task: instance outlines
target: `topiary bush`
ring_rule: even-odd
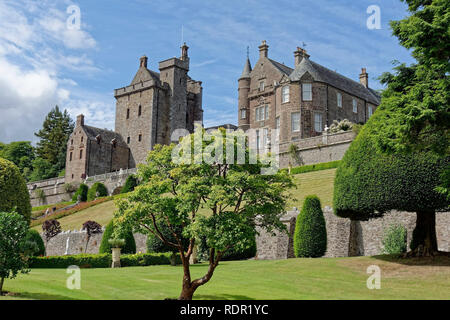
[[[133,191],[138,184],[138,180],[136,176],[135,175],[131,175],[127,177],[125,184],[121,190],[121,192],[122,194],[127,193]]]
[[[23,216],[28,223],[30,222],[31,214],[31,207],[29,194],[25,180],[22,176],[19,169],[11,162],[0,157],[0,211],[10,212],[14,211]]]
[[[29,229],[26,236],[25,241],[30,242],[32,242],[36,244],[37,249],[34,253],[33,251],[33,256],[45,256],[46,252],[44,242],[38,231],[37,231],[33,229]]]
[[[386,231],[382,243],[384,247],[383,252],[387,254],[398,254],[405,253],[407,249],[407,231],[405,227],[401,225],[391,225]]]
[[[296,257],[320,257],[325,254],[327,247],[327,237],[326,224],[319,198],[314,195],[306,197],[301,211],[297,218],[294,234],[294,252]]]
[[[87,200],[87,199],[89,188],[86,184],[80,184],[79,188],[77,190],[73,196],[71,200],[75,202],[78,201],[78,197],[80,196],[80,201],[82,202],[86,202]]]
[[[102,239],[99,250],[99,253],[111,253],[111,245],[108,241],[113,238],[114,229],[115,228],[113,219],[106,227],[102,237]],[[125,244],[122,248],[121,253],[128,254],[132,254],[136,253],[136,245],[135,240],[133,234],[131,230],[127,230],[122,232],[118,237],[125,240]]]
[[[93,184],[91,188],[89,188],[87,195],[87,201],[92,201],[96,199],[96,198],[108,196],[108,191],[106,187],[103,183],[97,182]]]

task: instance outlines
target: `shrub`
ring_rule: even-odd
[[[353,123],[346,119],[345,119],[341,121],[334,120],[329,129],[329,132],[332,133],[336,133],[348,131],[352,130],[352,129],[354,125]]]
[[[125,184],[121,190],[122,195],[123,194],[133,191],[138,184],[138,181],[136,176],[135,175],[131,175],[127,177]]]
[[[294,236],[294,252],[296,257],[320,257],[325,254],[327,246],[327,237],[326,224],[322,210],[320,200],[316,195],[306,197],[301,211],[297,218]]]
[[[77,190],[73,196],[72,199],[73,202],[78,201],[78,197],[80,197],[80,201],[83,202],[87,201],[87,199],[89,188],[88,186],[84,184],[80,184],[79,188]]]
[[[105,231],[104,231],[102,239],[99,250],[99,253],[111,253],[111,245],[108,241],[114,237],[113,233],[115,228],[113,219],[106,227]],[[125,244],[122,248],[122,253],[127,254],[132,254],[136,253],[136,245],[135,240],[133,234],[131,230],[126,230],[118,237],[125,240]]]
[[[42,231],[43,229],[44,236],[47,242],[52,238],[61,233],[61,228],[60,224],[57,220],[53,219],[52,219],[44,221],[42,227]]]
[[[60,256],[42,257],[34,257],[30,258],[29,263],[30,268],[66,268],[72,265],[76,265],[82,268],[110,268],[112,263],[112,258],[111,254],[104,253],[102,254],[84,254]],[[170,253],[148,253],[144,254],[125,254],[120,257],[122,267],[159,265],[169,265],[172,254]],[[181,263],[179,256],[177,263]]]
[[[26,236],[25,241],[35,243],[37,247],[37,251],[33,252],[33,256],[45,256],[46,251],[45,248],[44,242],[38,231],[37,231],[33,229],[29,229]]]
[[[14,210],[19,214],[23,216],[28,223],[30,222],[31,212],[31,207],[29,194],[26,183],[19,170],[13,163],[0,157],[0,211],[10,212]]]
[[[398,254],[405,253],[407,249],[407,231],[405,227],[401,225],[391,225],[386,231],[382,243],[384,247],[383,252],[387,254]]]
[[[96,199],[96,198],[108,196],[108,191],[106,187],[103,183],[97,182],[92,185],[87,194],[87,201],[92,201]]]

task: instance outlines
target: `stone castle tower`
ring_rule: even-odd
[[[139,68],[130,84],[114,91],[116,101],[115,130],[113,131],[91,127],[84,125],[84,116],[80,115],[73,133],[69,140],[66,164],[66,182],[79,181],[87,177],[123,169],[134,168],[140,163],[145,162],[148,152],[157,144],[170,144],[173,130],[180,129],[185,129],[192,133],[194,126],[194,122],[203,122],[202,97],[202,82],[191,79],[188,74],[189,66],[188,46],[184,44],[181,48],[181,56],[177,58],[171,58],[159,63],[159,73],[148,69],[148,57],[142,56],[139,61]]]

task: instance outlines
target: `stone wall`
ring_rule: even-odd
[[[87,241],[88,239],[86,231],[75,231],[69,231],[63,232],[51,239],[49,241],[46,245],[46,255],[49,256],[71,255],[83,253],[95,254],[99,253],[99,250],[103,234],[103,232],[91,236],[88,244]],[[133,234],[136,242],[136,252],[146,253],[147,251],[146,240],[147,242],[147,236],[140,234]],[[86,243],[88,248],[86,250]]]
[[[325,257],[369,256],[381,254],[383,250],[382,242],[386,229],[393,224],[400,224],[406,227],[408,250],[416,220],[416,214],[409,212],[399,212],[393,211],[386,214],[381,218],[377,219],[371,219],[367,221],[352,221],[349,219],[337,217],[329,206],[323,209],[326,222],[327,232],[327,249]],[[257,238],[257,259],[284,259],[293,257],[292,239],[294,233],[296,216],[298,215],[298,211],[290,211],[281,219],[288,228],[290,234],[277,232],[273,235],[267,233],[259,230],[260,234]],[[450,212],[436,214],[436,228],[439,251],[450,251]]]
[[[64,186],[65,182],[65,177],[59,177],[61,178],[56,178],[40,181],[30,183],[26,184],[30,195],[30,202],[33,207],[48,204],[53,204],[65,201],[69,201],[71,198],[71,193],[67,193]],[[41,189],[45,195],[45,199],[41,200],[37,195],[37,190]]]

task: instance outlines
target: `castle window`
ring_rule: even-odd
[[[73,145],[73,138],[71,141],[71,145]]]
[[[275,128],[278,129],[280,129],[280,117],[277,117],[276,120]]]
[[[314,116],[314,127],[316,132],[321,132],[323,131],[322,114],[320,113],[315,113]]]
[[[260,81],[259,84],[259,91],[262,92],[265,90],[265,81]]]
[[[338,107],[342,107],[342,94],[338,92],[337,95],[337,105]]]
[[[74,153],[70,152],[70,160],[68,161],[72,161],[73,154]]]
[[[292,132],[299,132],[300,130],[300,112],[295,112],[291,114],[291,128]]]
[[[312,101],[312,84],[310,83],[303,83],[302,86],[302,91],[303,101]]]
[[[139,134],[138,139],[139,142],[143,141],[142,140],[142,134]]]
[[[241,119],[246,119],[246,109],[241,109]]]
[[[81,144],[84,140],[84,137],[82,135],[81,140]]]
[[[282,103],[286,103],[289,102],[290,98],[290,87],[287,85],[282,88]]]
[[[266,146],[268,144],[269,140],[268,137],[269,139],[268,132],[268,128],[264,128],[263,131],[263,146]]]
[[[260,131],[258,130],[256,130],[256,141],[257,153],[259,153],[259,151],[261,148],[260,134],[259,136]]]
[[[368,117],[370,118],[372,116],[373,112],[373,107],[372,106],[368,106]]]
[[[128,107],[127,112],[126,119],[129,119],[130,117],[130,110]]]
[[[263,106],[262,106],[255,109],[255,120],[258,121],[263,121],[267,119],[268,119],[269,115],[269,106],[267,105]]]
[[[127,144],[130,144],[130,137],[127,137]]]
[[[83,155],[83,150],[80,150],[80,157],[78,158],[82,159]]]
[[[352,101],[353,105],[353,112],[356,113],[358,112],[357,105],[357,101],[354,97]]]
[[[138,116],[141,116],[142,112],[142,107],[143,106],[139,105],[138,112]]]

